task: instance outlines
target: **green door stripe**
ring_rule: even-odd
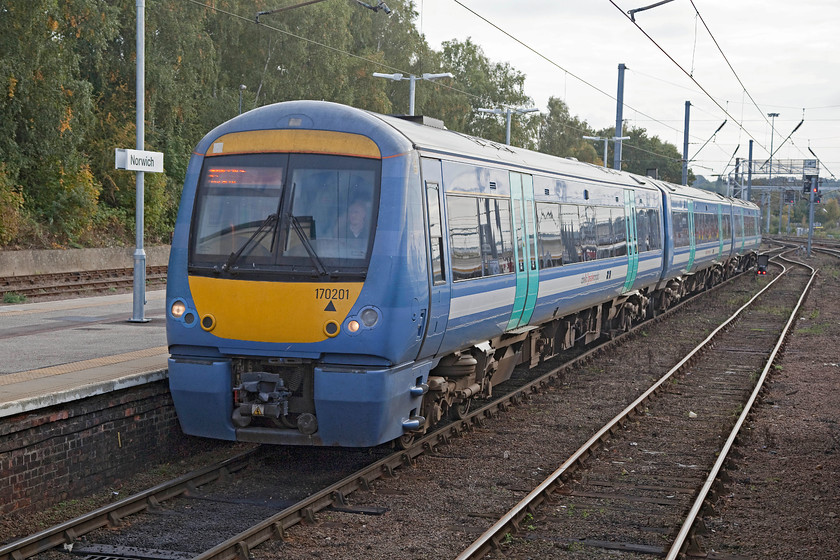
[[[530,321],[537,301],[539,284],[539,262],[537,246],[536,215],[532,175],[522,175],[522,185],[524,202],[523,206],[525,217],[525,233],[527,286],[527,292],[525,304],[522,315],[519,322],[519,326],[527,325]]]
[[[635,201],[635,191],[631,189],[624,191],[625,221],[626,238],[628,261],[628,268],[623,291],[626,292],[630,290],[635,282],[638,271],[638,265],[639,261],[638,248],[636,216]]]
[[[538,294],[539,270],[537,247],[536,218],[533,189],[533,178],[529,175],[511,172],[510,179],[513,224],[514,232],[514,253],[516,272],[516,287],[513,307],[506,330],[511,330],[526,325],[530,320],[536,304]]]
[[[686,272],[690,272],[695,259],[696,245],[695,229],[694,208],[694,201],[690,200],[688,204],[689,231],[690,251],[689,259]]]

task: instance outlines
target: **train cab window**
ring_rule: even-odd
[[[510,202],[506,199],[499,198],[446,195],[453,281],[458,281],[513,272],[513,253]]]
[[[192,240],[192,260],[202,261],[206,259],[223,260],[243,248],[246,241],[251,240],[254,254],[269,255],[273,238],[270,234],[274,226],[269,217],[277,215],[283,188],[288,157],[283,155],[263,159],[258,166],[250,158],[234,157],[208,159],[204,166],[202,180],[198,190]],[[266,234],[257,239],[253,235],[262,229]]]
[[[343,279],[363,274],[366,270],[377,215],[379,184],[378,180],[380,163],[376,160],[339,156],[290,154],[249,154],[211,157],[206,159],[197,191],[196,212],[190,244],[190,265],[194,271],[207,270],[248,274],[284,273],[299,276]]]

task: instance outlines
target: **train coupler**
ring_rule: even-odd
[[[280,375],[264,372],[246,372],[241,375],[241,382],[239,386],[234,387],[235,405],[232,418],[235,425],[241,428],[249,425],[253,417],[263,417],[276,420],[288,414],[288,400],[292,393],[286,388],[283,380]]]

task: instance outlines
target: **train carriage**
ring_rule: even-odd
[[[393,440],[404,444],[445,417],[464,415],[473,397],[488,396],[520,363],[536,364],[567,348],[621,331],[725,273],[748,266],[760,239],[751,228],[754,205],[603,168],[502,145],[452,132],[429,120],[383,116],[332,103],[299,101],[259,108],[221,125],[201,140],[190,161],[172,245],[167,291],[170,388],[184,432],[214,438],[284,444],[370,446]]]

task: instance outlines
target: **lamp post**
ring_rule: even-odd
[[[438,73],[434,74],[430,73],[425,73],[418,77],[414,75],[405,76],[401,73],[388,74],[382,73],[373,73],[372,76],[382,78],[389,79],[394,81],[409,80],[410,82],[410,90],[409,113],[410,117],[414,115],[415,107],[415,82],[419,79],[433,81],[442,78],[452,78],[454,77],[452,73],[446,72],[448,73]]]
[[[584,136],[581,138],[596,141],[604,141],[604,148],[603,167],[607,168],[608,142],[609,140],[618,141],[630,139],[630,137],[624,136],[619,137],[617,136],[611,137],[613,138],[605,137]]]
[[[243,84],[242,83],[239,87],[239,113],[241,116],[242,110],[242,101],[243,91],[247,89],[247,86]]]
[[[769,187],[772,181],[772,158],[773,152],[774,130],[775,118],[781,115],[777,112],[773,112],[766,115],[771,118],[771,147],[770,151],[769,164],[768,187]],[[766,230],[769,235],[770,232],[770,203],[771,191],[768,190],[767,211],[767,225]],[[780,212],[779,220],[781,225],[781,210]]]
[[[496,108],[492,109],[486,108],[479,108],[478,111],[483,113],[500,114],[506,114],[506,145],[510,145],[511,127],[511,116],[513,113],[522,114],[539,111],[539,108],[515,108],[517,109],[510,108],[504,109]]]

